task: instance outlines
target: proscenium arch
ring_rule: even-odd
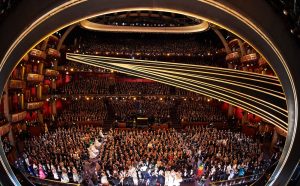
[[[265,1],[257,0],[246,0],[242,1],[228,0],[145,0],[121,0],[112,2],[111,0],[65,0],[54,2],[50,0],[45,0],[38,2],[34,0],[27,0],[26,2],[22,1],[17,8],[26,16],[20,17],[17,13],[13,14],[1,25],[0,36],[1,43],[0,48],[0,66],[1,72],[0,87],[1,92],[12,70],[25,53],[43,38],[52,33],[66,26],[85,18],[100,14],[104,12],[110,12],[116,10],[136,8],[160,9],[165,9],[184,12],[188,14],[198,15],[204,19],[226,28],[239,36],[248,42],[262,54],[271,64],[277,75],[281,81],[287,99],[288,115],[288,135],[284,149],[278,165],[268,183],[270,185],[286,185],[299,159],[300,149],[295,148],[295,141],[300,140],[300,131],[297,135],[297,125],[299,121],[298,114],[298,104],[297,91],[300,91],[300,81],[294,81],[300,79],[300,69],[297,69],[297,52],[300,52],[299,47],[287,33],[283,22],[279,16],[273,11]],[[1,164],[6,163],[6,171],[10,170],[4,153],[1,153]],[[12,174],[13,183],[18,184],[16,178]],[[11,20],[14,24],[9,23]]]

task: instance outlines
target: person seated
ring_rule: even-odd
[[[41,179],[45,179],[46,177],[45,173],[44,172],[43,168],[41,164],[39,164],[39,178]]]
[[[77,170],[74,166],[72,169],[73,182],[78,183],[79,183],[79,178]]]
[[[164,186],[165,184],[165,179],[163,170],[160,170],[158,174],[157,182],[158,182],[160,186]]]
[[[54,165],[52,163],[50,167],[51,167],[51,169],[53,176],[54,179],[57,180],[59,179],[58,174]]]
[[[68,173],[65,167],[63,167],[62,170],[61,182],[64,183],[69,183],[69,180]]]

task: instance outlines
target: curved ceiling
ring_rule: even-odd
[[[109,25],[101,24],[89,21],[90,20],[84,20],[80,22],[81,27],[82,27],[86,29],[95,31],[116,32],[128,32],[149,33],[186,33],[201,32],[206,30],[210,27],[209,26],[208,22],[204,21],[196,25],[189,26],[175,27],[157,27],[137,26],[127,26]]]
[[[20,17],[18,13],[12,14],[9,19],[1,25],[0,36],[1,43],[0,48],[0,59],[2,59],[0,64],[1,78],[0,85],[1,91],[13,68],[26,52],[35,45],[52,33],[76,22],[81,21],[96,16],[119,11],[142,9],[148,9],[168,11],[190,15],[214,23],[230,30],[245,40],[264,55],[266,59],[270,62],[281,82],[287,98],[288,114],[288,135],[283,154],[274,173],[269,181],[269,184],[280,185],[285,185],[299,160],[300,150],[296,146],[295,142],[300,139],[300,132],[297,133],[297,125],[299,121],[298,114],[298,100],[297,93],[300,89],[300,82],[294,79],[300,79],[300,69],[290,67],[298,65],[297,55],[299,48],[290,37],[283,33],[284,27],[284,22],[273,13],[265,2],[260,0],[247,0],[242,2],[231,0],[193,0],[189,1],[181,0],[143,0],[145,1],[135,0],[118,1],[112,4],[110,0],[73,0],[69,1],[65,0],[55,2],[48,0],[37,2],[33,0],[19,3],[19,12],[22,11],[24,16]],[[8,173],[11,177],[14,183],[18,183],[16,179],[13,175],[7,164],[5,155],[1,152],[1,161]],[[273,19],[280,20],[273,24]]]
[[[200,19],[186,15],[182,12],[181,14],[172,12],[160,11],[156,11],[144,9],[140,9],[135,11],[124,11],[116,12],[95,17],[90,19],[84,20],[80,22],[80,26],[86,29],[95,31],[116,32],[127,32],[150,33],[186,33],[201,32],[210,28],[208,22],[200,20]]]
[[[126,11],[116,12],[109,14],[104,15],[89,19],[89,21],[96,23],[107,25],[130,26],[134,27],[135,26],[159,27],[174,27],[191,26],[199,24],[203,21],[183,14],[179,14],[171,12],[156,11],[150,10],[140,10],[138,11]]]

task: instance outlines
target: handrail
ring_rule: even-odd
[[[32,184],[34,183],[30,181],[32,180],[29,180],[29,179],[25,174],[12,164],[10,164],[11,167],[13,171],[17,177],[19,181],[22,185],[27,185],[27,186],[31,185],[29,186],[33,186],[36,184]]]
[[[208,185],[214,186],[229,185],[240,185],[245,184],[249,185],[248,184],[255,181],[256,177],[258,177],[258,175],[254,175],[256,174],[252,175],[237,178],[230,180],[224,180],[212,182]]]
[[[80,186],[80,184],[72,183],[64,183],[59,181],[47,179],[41,179],[37,177],[31,175],[27,175],[28,179],[34,183],[40,185],[55,186]]]
[[[269,180],[267,179],[262,180],[268,175],[265,174],[269,174],[270,170],[271,170],[277,166],[278,161],[275,162],[267,168],[265,172],[260,174],[255,174],[247,176],[241,177],[236,178],[231,180],[224,180],[212,182],[209,184],[212,186],[230,185],[247,185],[251,184],[252,186],[257,185],[262,185],[266,184],[261,182]]]
[[[251,186],[256,186],[257,184],[257,186],[261,185],[265,185],[267,181],[273,172],[278,163],[278,159],[277,161],[275,161],[272,165],[268,167],[266,171],[253,183],[252,182]],[[271,174],[270,172],[271,170]]]
[[[30,185],[34,186],[35,184],[38,185],[56,186],[80,186],[80,184],[72,183],[63,183],[59,181],[47,179],[41,179],[38,177],[36,177],[26,173],[24,173],[14,166],[15,165],[10,164],[11,167],[15,174],[17,175],[18,179],[22,178],[22,182],[21,180],[22,185]]]

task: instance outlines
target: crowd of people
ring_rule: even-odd
[[[123,121],[130,120],[135,118],[138,116],[142,116],[147,117],[153,120],[153,122],[162,123],[168,121],[170,118],[170,112],[174,105],[174,101],[170,99],[166,99],[155,97],[143,97],[138,99],[134,98],[130,99],[123,99],[119,100],[115,99],[112,99],[110,103],[111,104],[115,114],[115,119]]]
[[[225,121],[227,117],[221,110],[220,112],[220,102],[217,102],[219,101],[204,97],[197,97],[195,98],[188,98],[181,102],[178,107],[177,112],[177,113],[179,117],[182,122],[218,122]]]
[[[100,94],[105,95],[109,94],[109,83],[108,79],[104,78],[82,78],[78,80],[74,80],[62,87],[61,90],[63,94]]]
[[[102,129],[85,126],[76,127],[65,129],[61,128],[48,132],[37,137],[25,140],[25,149],[23,155],[16,161],[16,165],[21,171],[43,179],[47,178],[61,181],[65,183],[69,182],[82,183],[92,185],[96,185],[100,184],[105,185],[158,185],[179,186],[180,182],[191,181],[202,181],[206,182],[221,180],[229,180],[249,175],[262,173],[268,166],[271,160],[267,159],[262,149],[262,145],[258,141],[246,136],[239,132],[233,132],[229,130],[217,130],[216,128],[204,127],[188,127],[182,130],[178,131],[174,129],[160,130],[153,130],[149,129],[143,130],[127,130],[111,129],[106,133],[102,133]]]
[[[151,83],[138,82],[134,83],[130,82],[117,82],[115,85],[115,94],[126,95],[166,95],[170,94],[170,86],[160,83],[155,82]]]
[[[227,66],[225,60],[225,53],[222,45],[217,38],[212,37],[208,40],[204,35],[207,34],[214,37],[214,33],[178,35],[138,34],[132,34],[128,33],[124,34],[120,33],[96,33],[98,34],[85,33],[79,38],[75,39],[80,42],[75,45],[68,48],[68,52],[115,57],[121,57],[134,59],[157,60],[162,61],[179,62],[191,64],[208,65],[212,66],[225,67]]]
[[[179,88],[176,88],[172,86],[157,82],[137,82],[121,81],[122,79],[126,79],[126,75],[124,78],[120,76],[120,82],[117,77],[115,81],[110,81],[109,78],[97,77],[81,77],[77,79],[72,77],[70,82],[61,87],[60,90],[61,94],[66,94],[70,95],[83,94],[88,95],[86,94],[109,95],[130,95],[134,96],[145,95],[173,95],[191,97],[195,97],[199,96],[199,94]]]
[[[67,99],[62,102],[63,106],[61,111],[59,111],[55,121],[60,125],[70,125],[83,122],[93,122],[104,123],[105,120],[114,120],[114,121],[130,123],[135,121],[139,117],[143,117],[147,118],[147,124],[159,124],[177,122],[182,123],[205,122],[222,122],[227,121],[227,115],[220,110],[221,102],[210,98],[201,96],[193,97],[164,96],[158,96],[154,95],[146,96],[133,96],[129,95],[125,96],[114,96],[112,97],[108,95],[102,96],[101,94],[96,96],[78,96],[65,98]],[[179,119],[176,121],[173,119]]]
[[[116,82],[110,81],[106,78],[98,78],[92,77],[94,78],[81,78],[76,80],[74,79],[69,83],[61,87],[61,93],[70,95],[75,94],[87,94],[108,95],[162,95],[166,95],[170,94],[170,86],[163,84],[155,82]]]
[[[175,90],[175,94],[179,96],[193,97],[197,97],[200,95],[194,92],[188,91],[184,89],[178,88],[176,86]]]
[[[85,72],[89,72],[102,73],[106,73],[110,72],[110,70],[101,68],[100,67],[96,67],[89,65],[81,63],[70,61],[66,61],[64,65],[63,66],[64,68],[62,69],[66,71]]]
[[[56,118],[56,121],[60,124],[67,124],[79,122],[99,121],[103,121],[106,117],[107,115],[107,111],[106,107],[102,98],[98,98],[100,99],[95,99],[91,100],[87,99],[83,99],[67,100],[69,101],[64,104],[65,108],[60,112]]]
[[[184,15],[176,14],[172,13],[172,19],[171,20],[168,14],[169,13],[161,12],[150,11],[152,12],[145,11],[141,12],[143,13],[131,11],[130,13],[126,12],[120,12],[116,14],[117,13],[108,14],[102,17],[96,17],[91,19],[92,22],[94,22],[107,25],[126,26],[151,27],[175,27],[190,26],[199,24],[203,21],[196,19],[194,19]],[[137,14],[141,14],[138,16],[131,16],[131,14]],[[121,16],[125,14],[127,15],[125,16]]]

